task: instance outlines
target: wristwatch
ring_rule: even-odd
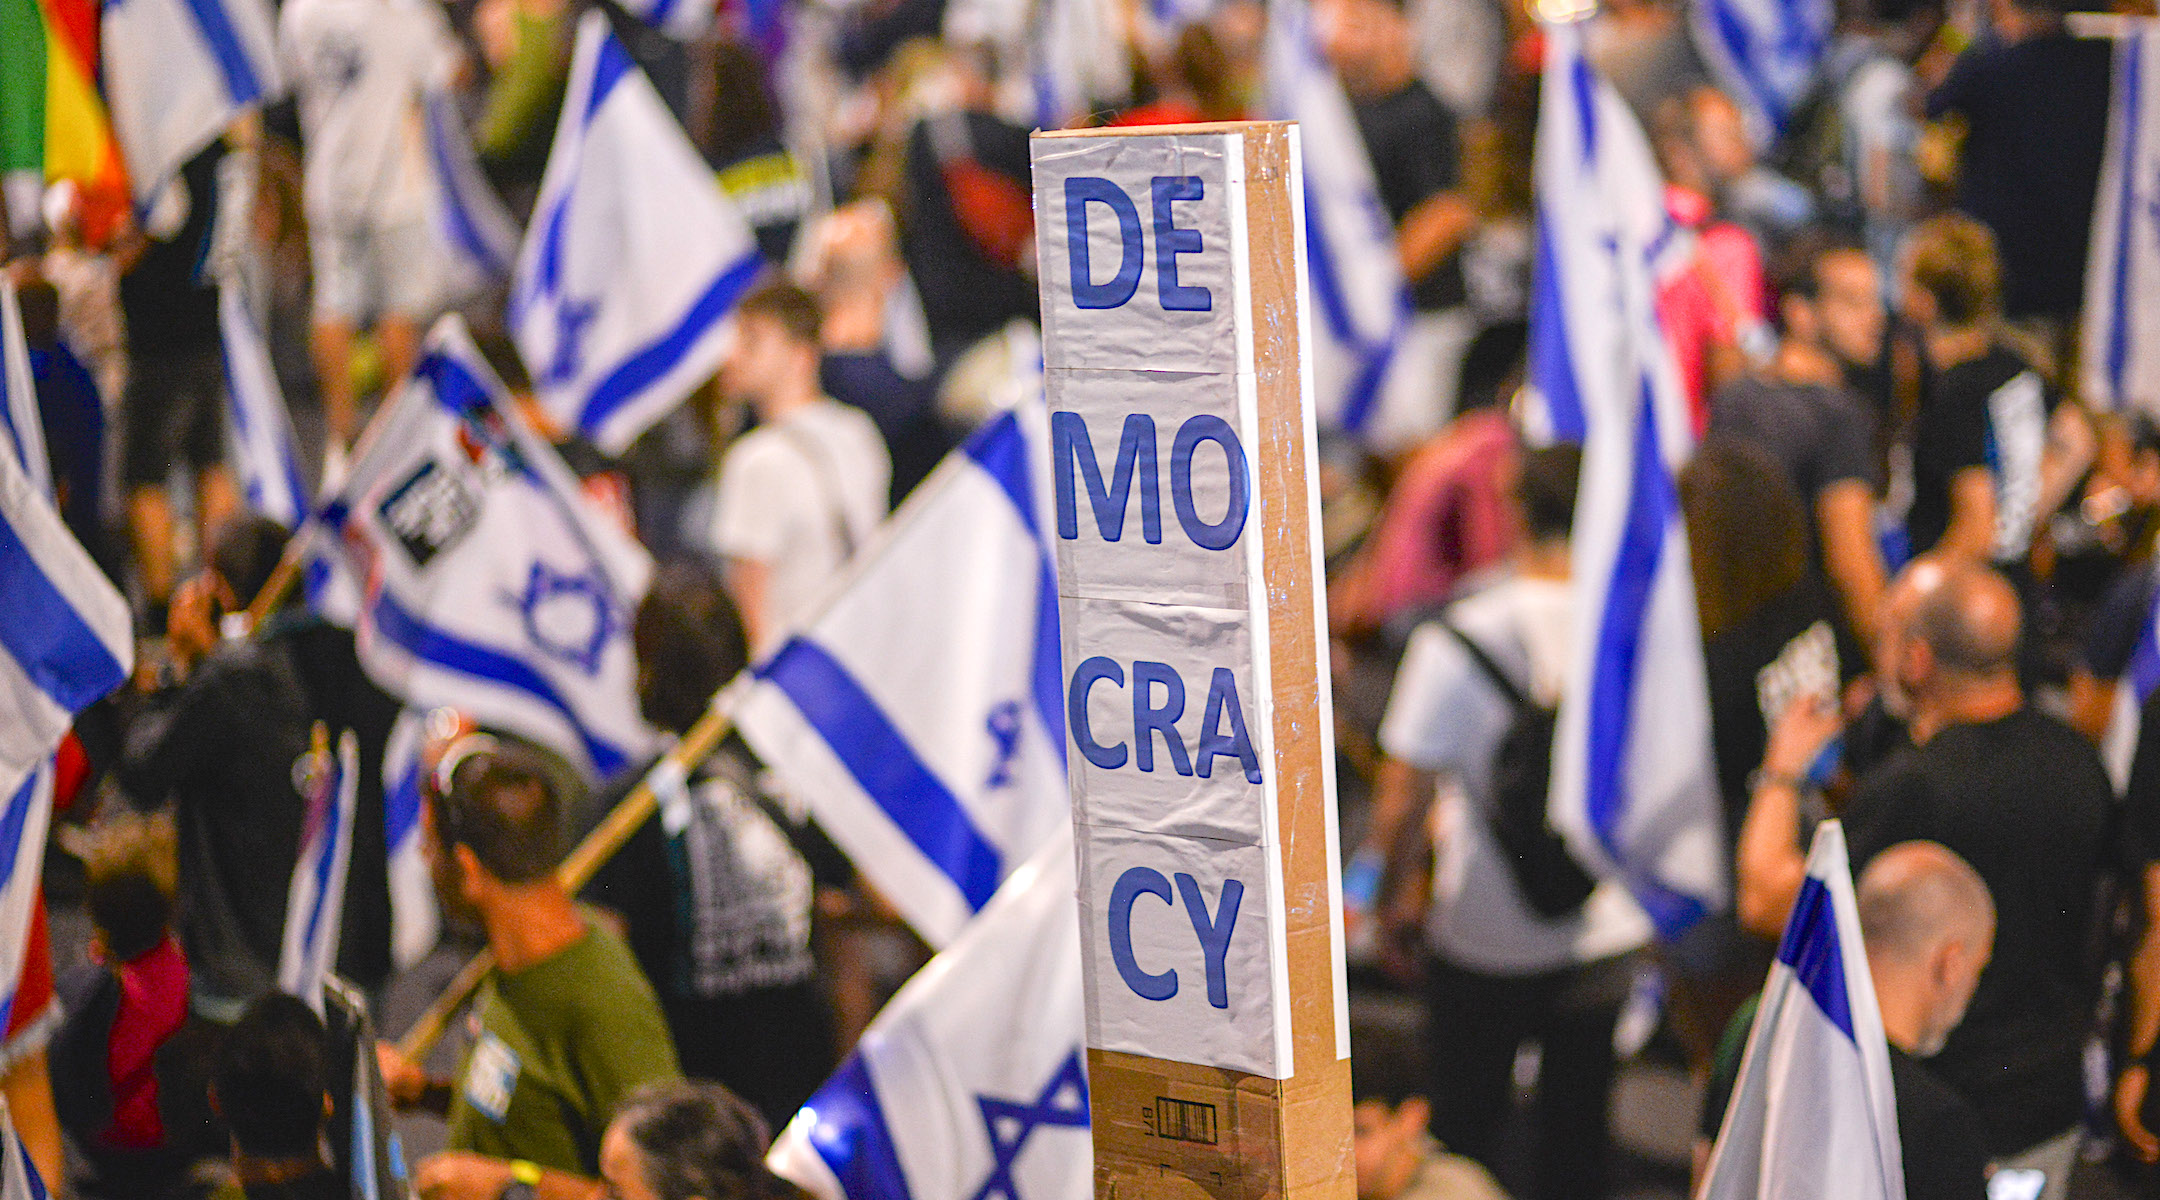
[[[536,1188],[542,1174],[541,1168],[527,1160],[513,1160],[510,1164],[512,1179],[497,1194],[496,1200],[536,1200],[537,1194]]]

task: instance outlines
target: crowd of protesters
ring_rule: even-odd
[[[1982,1197],[1989,1171],[2037,1172],[2051,1200],[2106,1156],[2126,1180],[2160,1161],[2160,734],[2137,740],[2160,586],[2160,418],[2104,410],[2076,386],[2085,256],[2110,106],[2110,44],[2072,34],[2052,0],[1843,0],[1830,53],[1780,138],[1764,140],[1696,48],[1688,10],[1672,0],[1609,0],[1588,17],[1590,55],[1649,133],[1678,233],[1656,299],[1700,441],[1681,478],[1735,906],[1667,945],[1620,885],[1537,870],[1546,753],[1576,629],[1569,540],[1580,455],[1522,432],[1535,221],[1529,174],[1541,54],[1532,12],[1500,0],[1313,0],[1314,28],[1351,105],[1410,296],[1398,396],[1370,429],[1322,433],[1322,495],[1354,976],[1360,991],[1420,998],[1422,1063],[1359,1061],[1359,1187],[1364,1200],[1500,1196],[1593,1200],[1613,1186],[1613,1092],[1631,1015],[1651,1013],[1660,1047],[1720,1097],[1822,819],[1844,818],[1905,1112],[1909,1195]],[[354,730],[377,765],[398,707],[359,670],[352,636],[290,600],[244,628],[292,532],[248,512],[227,460],[219,289],[240,289],[267,337],[313,480],[336,474],[435,315],[458,307],[512,391],[529,391],[503,328],[503,296],[433,272],[414,133],[428,89],[449,88],[491,183],[521,217],[534,201],[569,67],[574,0],[283,0],[278,49],[294,94],[194,160],[139,219],[92,245],[75,189],[59,182],[8,242],[61,514],[136,606],[141,663],[134,686],[84,716],[59,762],[61,825],[0,1058],[12,1120],[63,1196],[342,1196],[325,1143],[339,1024],[272,993],[302,813],[292,778],[316,721]],[[1039,335],[1027,137],[1038,113],[1025,35],[977,0],[869,0],[721,10],[717,33],[685,43],[620,25],[774,268],[738,309],[733,351],[715,380],[616,458],[548,430],[663,564],[634,618],[644,717],[680,734],[720,686],[809,617],[819,592],[946,451],[1002,405]],[[424,760],[429,854],[453,938],[497,957],[454,1077],[386,1050],[378,1063],[391,1101],[444,1115],[448,1149],[413,1166],[428,1198],[784,1196],[758,1155],[927,952],[735,740],[691,780],[681,819],[651,824],[578,896],[553,880],[565,850],[637,777],[592,790],[545,750],[437,714]],[[1263,114],[1265,9],[1227,0],[1180,25],[1149,6],[1106,3],[1083,124],[1161,125]],[[392,977],[379,769],[364,772],[338,970],[378,1001]]]

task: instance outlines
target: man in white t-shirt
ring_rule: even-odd
[[[1390,941],[1420,941],[1430,1009],[1432,1132],[1452,1150],[1493,1166],[1498,1131],[1510,1107],[1517,1050],[1527,1040],[1542,1048],[1535,1108],[1535,1186],[1525,1194],[1544,1200],[1603,1195],[1615,1023],[1632,981],[1631,953],[1649,941],[1651,923],[1621,885],[1600,882],[1579,909],[1558,919],[1541,916],[1525,897],[1494,833],[1497,757],[1522,710],[1463,643],[1467,638],[1531,705],[1556,706],[1574,638],[1568,543],[1581,452],[1564,445],[1527,452],[1511,493],[1523,536],[1504,572],[1413,633],[1380,730],[1384,759],[1368,848],[1399,865],[1386,888],[1382,922]]]
[[[748,294],[737,309],[734,345],[719,375],[726,396],[751,405],[759,425],[730,445],[721,462],[706,542],[722,562],[725,582],[742,615],[755,657],[764,657],[810,618],[843,567],[886,514],[891,467],[886,447],[869,416],[823,394],[819,379],[821,314],[815,299],[793,285],[771,282]]]
[[[449,84],[462,59],[439,7],[430,0],[288,0],[279,15],[279,55],[295,92],[303,138],[303,201],[311,239],[315,317],[313,347],[325,411],[334,442],[347,443],[357,432],[356,400],[350,379],[354,333],[371,325],[383,352],[387,377],[401,378],[415,361],[419,329],[446,300],[431,221],[435,180],[427,159],[423,108],[426,91]]]

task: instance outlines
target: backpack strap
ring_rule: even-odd
[[[1479,669],[1513,706],[1520,708],[1538,707],[1521,686],[1517,684],[1489,653],[1464,631],[1443,616],[1435,623],[1456,641]]]

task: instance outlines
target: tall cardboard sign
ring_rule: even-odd
[[[1310,373],[1298,128],[1286,122],[1248,123],[1037,134],[1032,142],[1070,777],[1075,823],[1098,1197],[1351,1198],[1348,1043]]]

